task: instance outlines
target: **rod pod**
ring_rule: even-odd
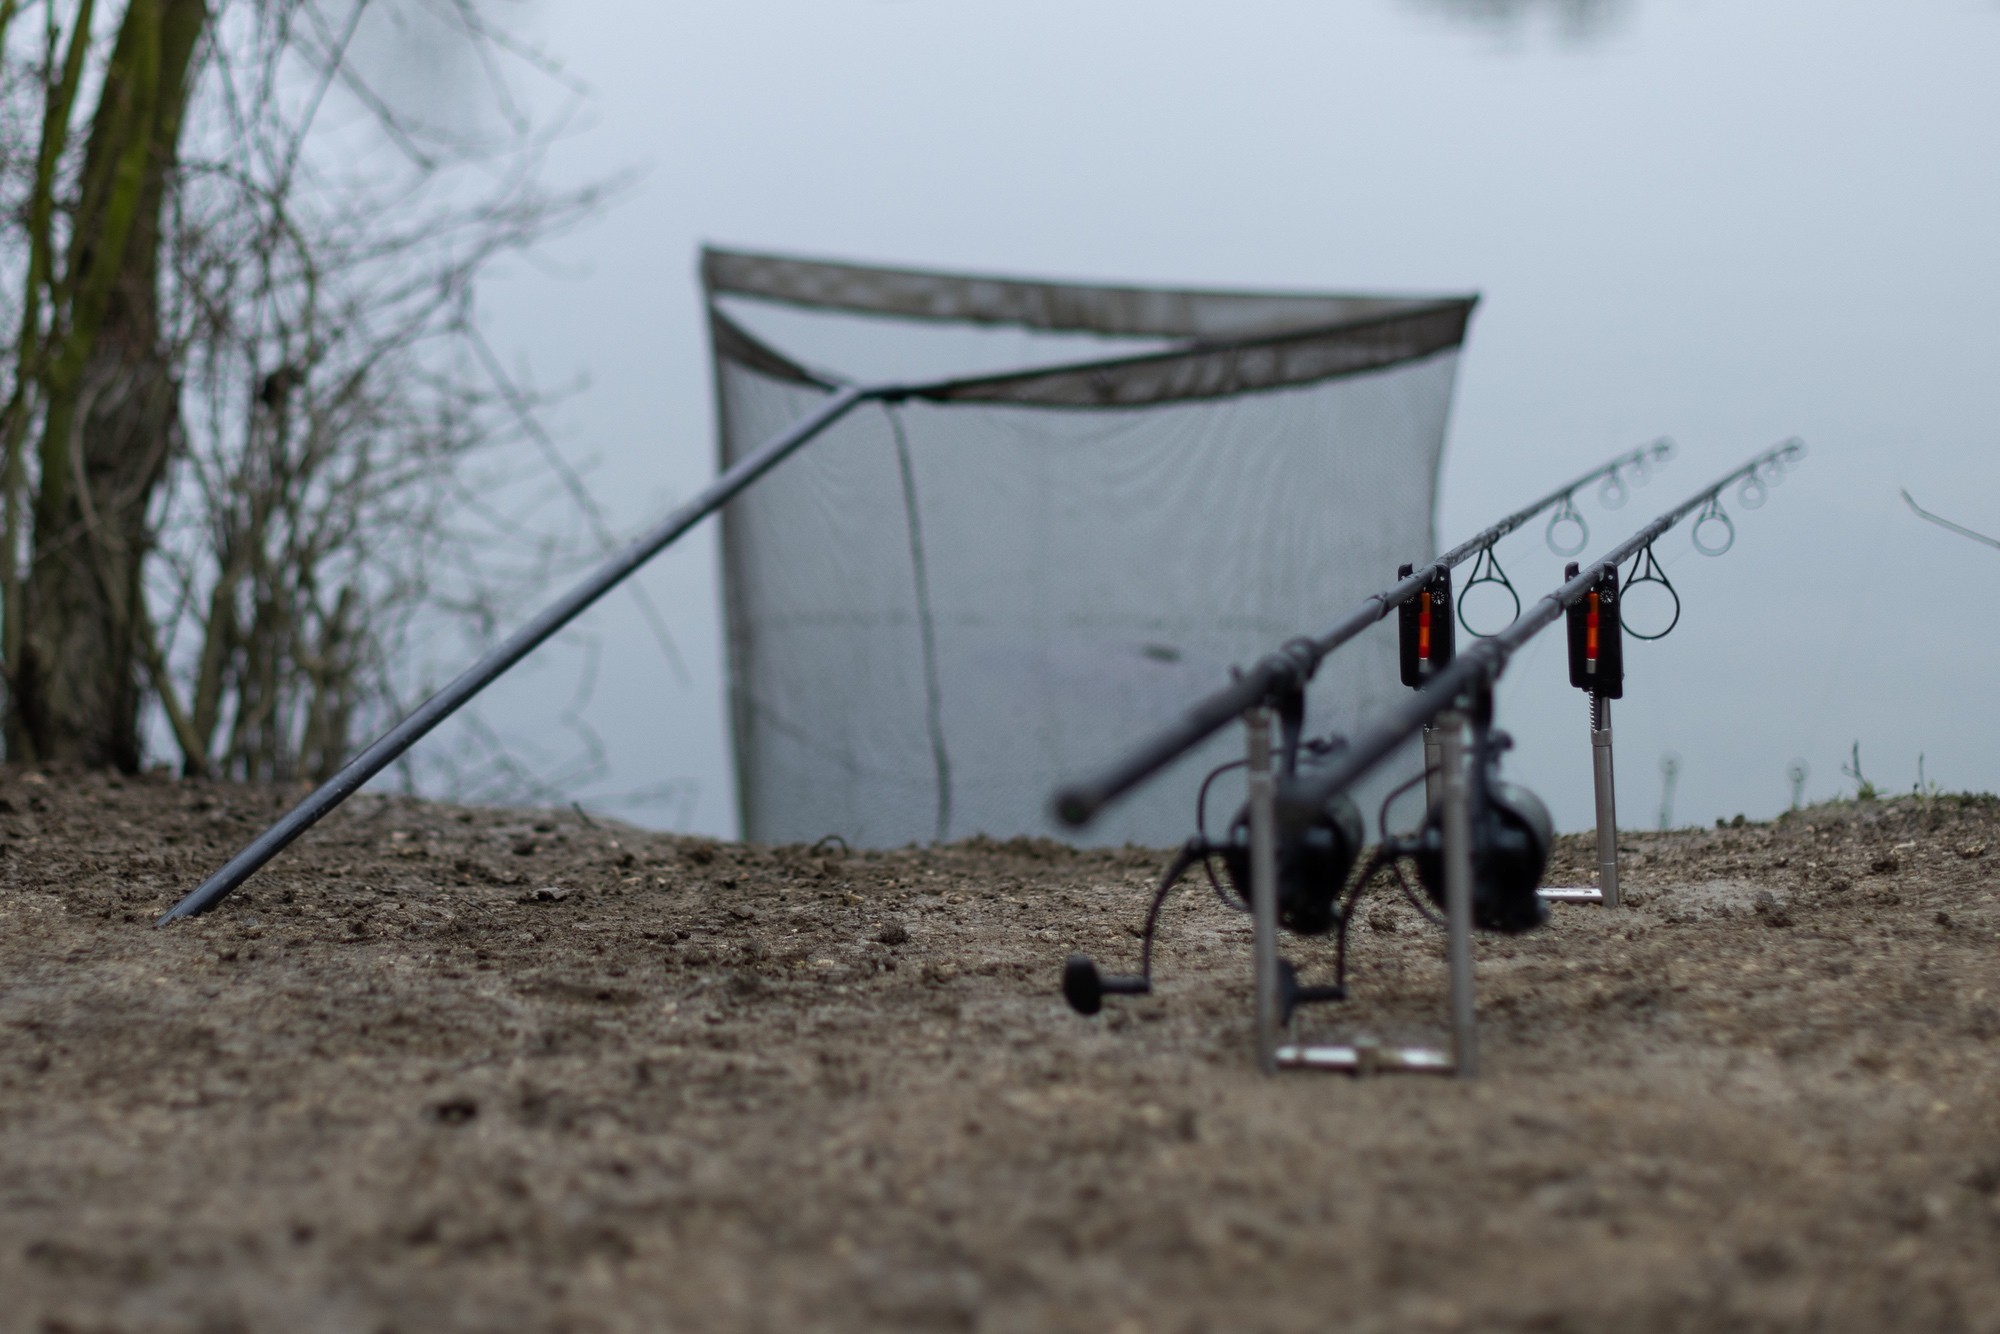
[[[1419,1045],[1385,1045],[1378,1039],[1359,1035],[1346,1044],[1288,1044],[1276,1049],[1275,1064],[1282,1068],[1349,1073],[1359,1076],[1401,1072],[1477,1077],[1479,1062],[1473,946],[1475,883],[1473,836],[1473,806],[1486,800],[1484,781],[1478,774],[1486,756],[1485,727],[1476,728],[1479,738],[1468,764],[1465,715],[1454,711],[1439,715],[1426,738],[1440,753],[1434,777],[1438,787],[1442,824],[1451,1037],[1449,1050]]]
[[[1442,825],[1451,1042],[1448,1050],[1424,1045],[1387,1045],[1370,1036],[1357,1036],[1344,1044],[1287,1044],[1274,1049],[1272,1065],[1278,1068],[1348,1073],[1361,1076],[1401,1072],[1477,1077],[1479,1067],[1473,944],[1476,886],[1473,809],[1488,800],[1482,766],[1488,753],[1485,724],[1475,727],[1477,739],[1468,763],[1465,714],[1455,711],[1440,715],[1426,731],[1426,745],[1437,754],[1430,775],[1437,788]],[[1481,695],[1472,702],[1474,711],[1490,707],[1490,697]]]

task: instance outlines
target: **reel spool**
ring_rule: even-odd
[[[1357,806],[1344,794],[1335,796],[1308,819],[1279,824],[1278,839],[1279,922],[1298,935],[1325,935],[1342,925],[1340,898],[1363,848],[1364,828]],[[1249,903],[1250,855],[1247,838],[1237,837],[1219,846],[1195,838],[1182,850],[1163,878],[1142,933],[1142,971],[1137,974],[1106,974],[1086,955],[1070,955],[1065,966],[1061,991],[1072,1009],[1085,1016],[1099,1013],[1107,996],[1151,994],[1151,944],[1162,904],[1182,875],[1197,862],[1212,857],[1222,862],[1224,873],[1242,904]],[[1297,1004],[1345,998],[1344,988],[1301,985],[1289,963],[1280,983],[1286,1017]],[[1232,825],[1232,835],[1248,831],[1247,808]]]
[[[1484,850],[1475,867],[1474,924],[1481,930],[1515,935],[1541,927],[1548,921],[1548,906],[1538,893],[1554,842],[1552,819],[1543,802],[1527,789],[1489,777],[1485,830],[1475,830],[1475,846]],[[1446,907],[1441,803],[1432,804],[1410,854],[1427,895],[1441,911]]]
[[[1349,876],[1361,855],[1365,837],[1363,820],[1355,803],[1344,794],[1335,795],[1307,821],[1287,822],[1282,806],[1277,837],[1278,920],[1284,928],[1300,936],[1326,935],[1340,923],[1339,901]],[[1233,840],[1215,850],[1236,895],[1245,903],[1250,902],[1250,852],[1247,840]],[[1238,816],[1230,829],[1248,829],[1248,810]]]

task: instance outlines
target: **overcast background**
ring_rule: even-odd
[[[1854,790],[1840,768],[1856,740],[1869,779],[1908,792],[1918,771],[1948,789],[2000,790],[1991,666],[2000,647],[2000,554],[1921,523],[1901,507],[1898,486],[1963,523],[2000,533],[2000,344],[1991,313],[2000,294],[2000,6],[1989,0],[1461,0],[1016,1],[734,0],[726,5],[565,0],[529,8],[525,28],[593,91],[585,124],[554,156],[563,179],[639,168],[637,184],[606,217],[485,292],[486,329],[507,357],[543,384],[587,380],[548,420],[622,531],[635,531],[713,475],[709,361],[693,266],[702,241],[846,258],[1098,280],[1368,290],[1481,291],[1446,451],[1438,534],[1447,544],[1618,448],[1671,434],[1680,457],[1616,515],[1586,501],[1596,551],[1760,447],[1797,433],[1811,455],[1762,510],[1736,515],[1736,549],[1716,561],[1690,553],[1684,529],[1660,548],[1687,607],[1672,638],[1628,649],[1628,697],[1616,710],[1622,824],[1650,829],[1660,819],[1662,755],[1680,757],[1675,824],[1782,810],[1793,760],[1809,763],[1808,800]],[[621,597],[499,689],[486,718],[551,757],[570,743],[558,719],[587,660],[597,665],[584,715],[606,743],[610,773],[576,797],[644,823],[728,835],[734,828],[713,525],[643,575],[674,631],[687,671],[679,676]],[[1518,658],[1501,687],[1501,720],[1520,740],[1512,774],[1542,792],[1565,829],[1591,820],[1585,702],[1566,686],[1555,632]],[[1546,592],[1561,570],[1534,530],[1501,550],[1523,591]]]

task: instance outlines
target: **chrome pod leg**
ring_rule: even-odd
[[[1439,718],[1442,825],[1454,1068],[1460,1078],[1471,1078],[1479,1072],[1472,944],[1474,882],[1471,817],[1465,769],[1464,720],[1454,713]]]
[[[1246,714],[1251,893],[1253,924],[1253,982],[1255,998],[1255,1034],[1259,1067],[1266,1074],[1275,1073],[1278,1029],[1276,818],[1276,788],[1272,761],[1271,710],[1259,706]]]
[[[1599,884],[1603,906],[1613,908],[1620,906],[1613,752],[1610,700],[1593,693],[1591,728],[1595,798]]]

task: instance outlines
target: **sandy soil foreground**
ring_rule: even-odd
[[[1146,1331],[1320,1330],[2000,1331],[2000,805],[1988,798],[1820,807],[1765,826],[1627,837],[1631,910],[1563,908],[1547,932],[1479,945],[1486,1078],[1254,1076],[1248,1056],[1247,921],[1192,887],[1166,913],[1160,993],[1085,1021],[1063,1007],[1055,983],[1072,948],[1126,970],[1159,853],[984,842],[886,853],[754,848],[640,833],[568,812],[502,812],[360,798],[213,916],[161,932],[149,920],[280,809],[267,791],[13,769],[0,772],[0,1329],[39,1331],[815,1330]],[[1405,904],[1377,898],[1356,935],[1355,999],[1307,1015],[1308,1034],[1434,1032],[1445,1017],[1441,941]],[[1580,883],[1590,850],[1566,839],[1557,880]],[[1287,942],[1290,957],[1318,969],[1326,944]]]

